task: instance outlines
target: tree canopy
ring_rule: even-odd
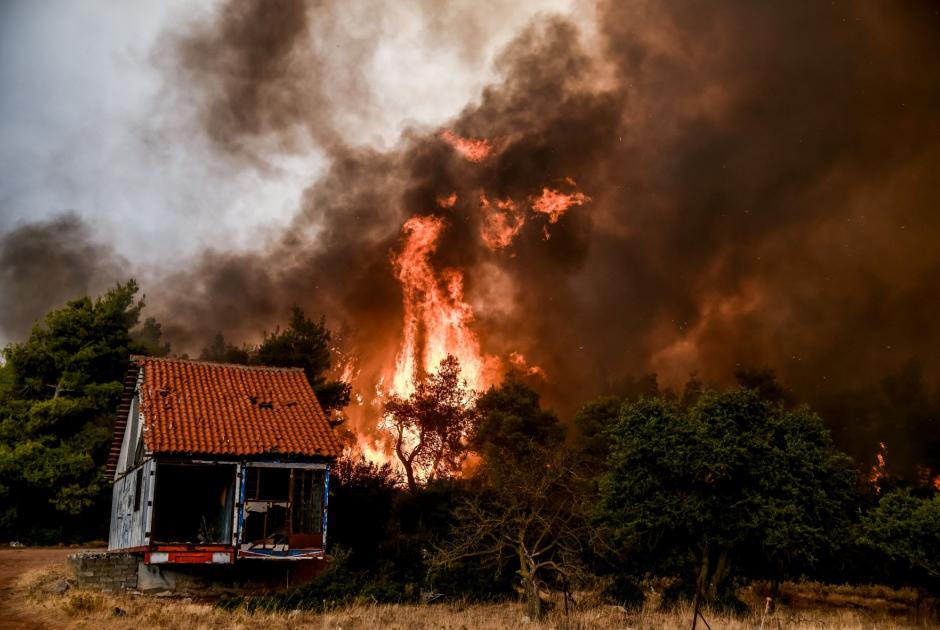
[[[447,565],[465,558],[477,558],[497,569],[507,562],[519,576],[530,618],[541,617],[541,591],[548,579],[568,580],[577,570],[582,550],[589,541],[581,505],[583,479],[577,474],[573,453],[564,446],[564,430],[556,416],[540,407],[538,393],[521,383],[511,380],[501,386],[491,388],[478,401],[479,420],[471,444],[482,457],[473,479],[478,491],[465,498],[455,511],[456,525],[437,555],[437,563]]]
[[[0,389],[0,536],[40,541],[90,536],[104,528],[111,490],[103,475],[116,409],[130,354],[162,353],[159,324],[149,318],[142,329],[135,331],[144,302],[136,297],[139,288],[133,280],[116,286],[99,299],[81,298],[47,314],[44,320],[35,325],[26,341],[9,345],[4,351],[3,378]]]
[[[762,397],[757,390],[739,389],[722,393],[705,391],[691,407],[663,399],[643,399],[623,407],[619,420],[608,434],[611,441],[607,472],[602,477],[598,514],[622,549],[643,561],[647,568],[683,575],[714,599],[729,574],[777,579],[794,576],[813,564],[823,549],[836,544],[848,526],[847,516],[853,498],[856,474],[849,459],[836,450],[820,419],[805,408],[789,409]]]
[[[881,551],[894,560],[908,566],[929,579],[936,590],[940,585],[940,494],[935,494],[931,497],[917,497],[908,490],[900,489],[884,495],[876,507],[868,512],[862,519],[863,542]]]

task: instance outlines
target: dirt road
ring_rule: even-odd
[[[30,619],[15,606],[14,593],[14,586],[18,577],[28,571],[48,565],[65,563],[68,555],[81,550],[70,548],[0,548],[0,630],[47,629],[54,628],[46,623]]]

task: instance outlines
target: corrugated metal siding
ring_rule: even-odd
[[[149,532],[152,519],[152,505],[156,465],[154,459],[149,459],[141,466],[130,471],[114,483],[109,538],[109,551],[139,547],[149,543]],[[135,510],[135,502],[138,476],[141,481],[138,509]],[[138,475],[138,470],[142,470],[142,474]]]

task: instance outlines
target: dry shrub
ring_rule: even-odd
[[[70,595],[65,601],[62,608],[69,614],[73,616],[77,616],[91,614],[103,610],[106,604],[104,596],[99,594],[86,591],[79,591]]]
[[[432,605],[358,604],[318,613],[310,611],[252,612],[241,609],[232,612],[219,609],[208,602],[192,601],[182,597],[160,598],[123,593],[105,594],[87,591],[70,591],[63,596],[52,596],[45,587],[69,575],[65,566],[32,570],[17,581],[18,597],[27,596],[33,601],[28,608],[34,619],[52,627],[72,627],[81,622],[98,630],[126,630],[130,627],[199,630],[226,628],[284,630],[307,628],[355,630],[378,628],[385,630],[610,630],[623,628],[664,630],[690,627],[691,610],[687,604],[680,604],[674,611],[662,612],[650,600],[642,609],[634,610],[603,604],[589,593],[577,593],[568,615],[559,601],[540,623],[527,619],[522,605],[509,602],[484,604],[456,601]],[[883,587],[851,587],[801,583],[785,585],[785,590],[801,593],[800,603],[810,603],[812,597],[846,602],[855,599],[866,604],[865,608],[851,604],[841,608],[824,603],[808,609],[782,605],[764,620],[764,629],[811,630],[871,630],[883,628],[909,629],[931,627],[930,623],[912,616],[894,616],[877,607],[878,602],[905,600],[916,596],[915,591],[887,589]],[[712,628],[727,630],[752,630],[760,626],[763,598],[759,606],[753,605],[750,614],[736,616],[705,610],[704,614]],[[124,614],[118,617],[112,612],[119,607]]]
[[[67,565],[57,564],[50,565],[28,570],[17,577],[13,585],[17,590],[24,591],[31,596],[40,593],[48,592],[53,585],[61,580],[69,579],[73,577],[71,570]]]

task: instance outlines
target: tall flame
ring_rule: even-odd
[[[442,219],[432,216],[413,216],[401,228],[405,239],[401,250],[392,260],[396,276],[402,286],[404,314],[401,348],[396,358],[394,372],[390,381],[390,390],[399,395],[406,396],[413,392],[416,380],[425,374],[434,371],[447,355],[454,355],[460,363],[463,376],[470,387],[479,391],[495,381],[493,377],[498,371],[497,358],[483,355],[478,338],[472,329],[473,313],[469,304],[464,301],[462,272],[455,269],[444,269],[438,273],[432,265],[431,258],[437,248],[439,237],[445,225]]]
[[[503,375],[504,363],[497,357],[483,353],[479,339],[473,328],[474,312],[464,296],[464,277],[461,270],[452,268],[436,269],[432,260],[446,225],[441,217],[415,215],[402,225],[402,246],[391,258],[394,274],[402,288],[403,312],[401,343],[392,367],[387,369],[376,384],[372,406],[379,407],[387,393],[405,397],[414,393],[417,381],[438,369],[441,361],[449,355],[455,356],[460,364],[463,378],[471,389],[480,391],[500,381]],[[543,186],[541,193],[518,202],[510,198],[489,200],[485,191],[480,191],[480,237],[484,244],[493,252],[509,247],[525,226],[528,212],[546,215],[549,224],[555,224],[572,206],[590,203],[591,197],[577,191],[567,193]],[[467,138],[445,128],[438,136],[470,163],[481,163],[493,154],[494,146],[486,138]],[[545,372],[540,366],[530,364],[522,354],[513,351],[507,358],[506,366],[529,376],[547,379]],[[388,445],[374,440],[360,440],[359,451],[374,460],[385,461],[389,458]],[[443,210],[455,209],[458,201],[458,191],[436,196],[436,205]],[[578,184],[567,176],[563,182],[572,188]],[[344,370],[344,375],[354,373],[351,363]]]

